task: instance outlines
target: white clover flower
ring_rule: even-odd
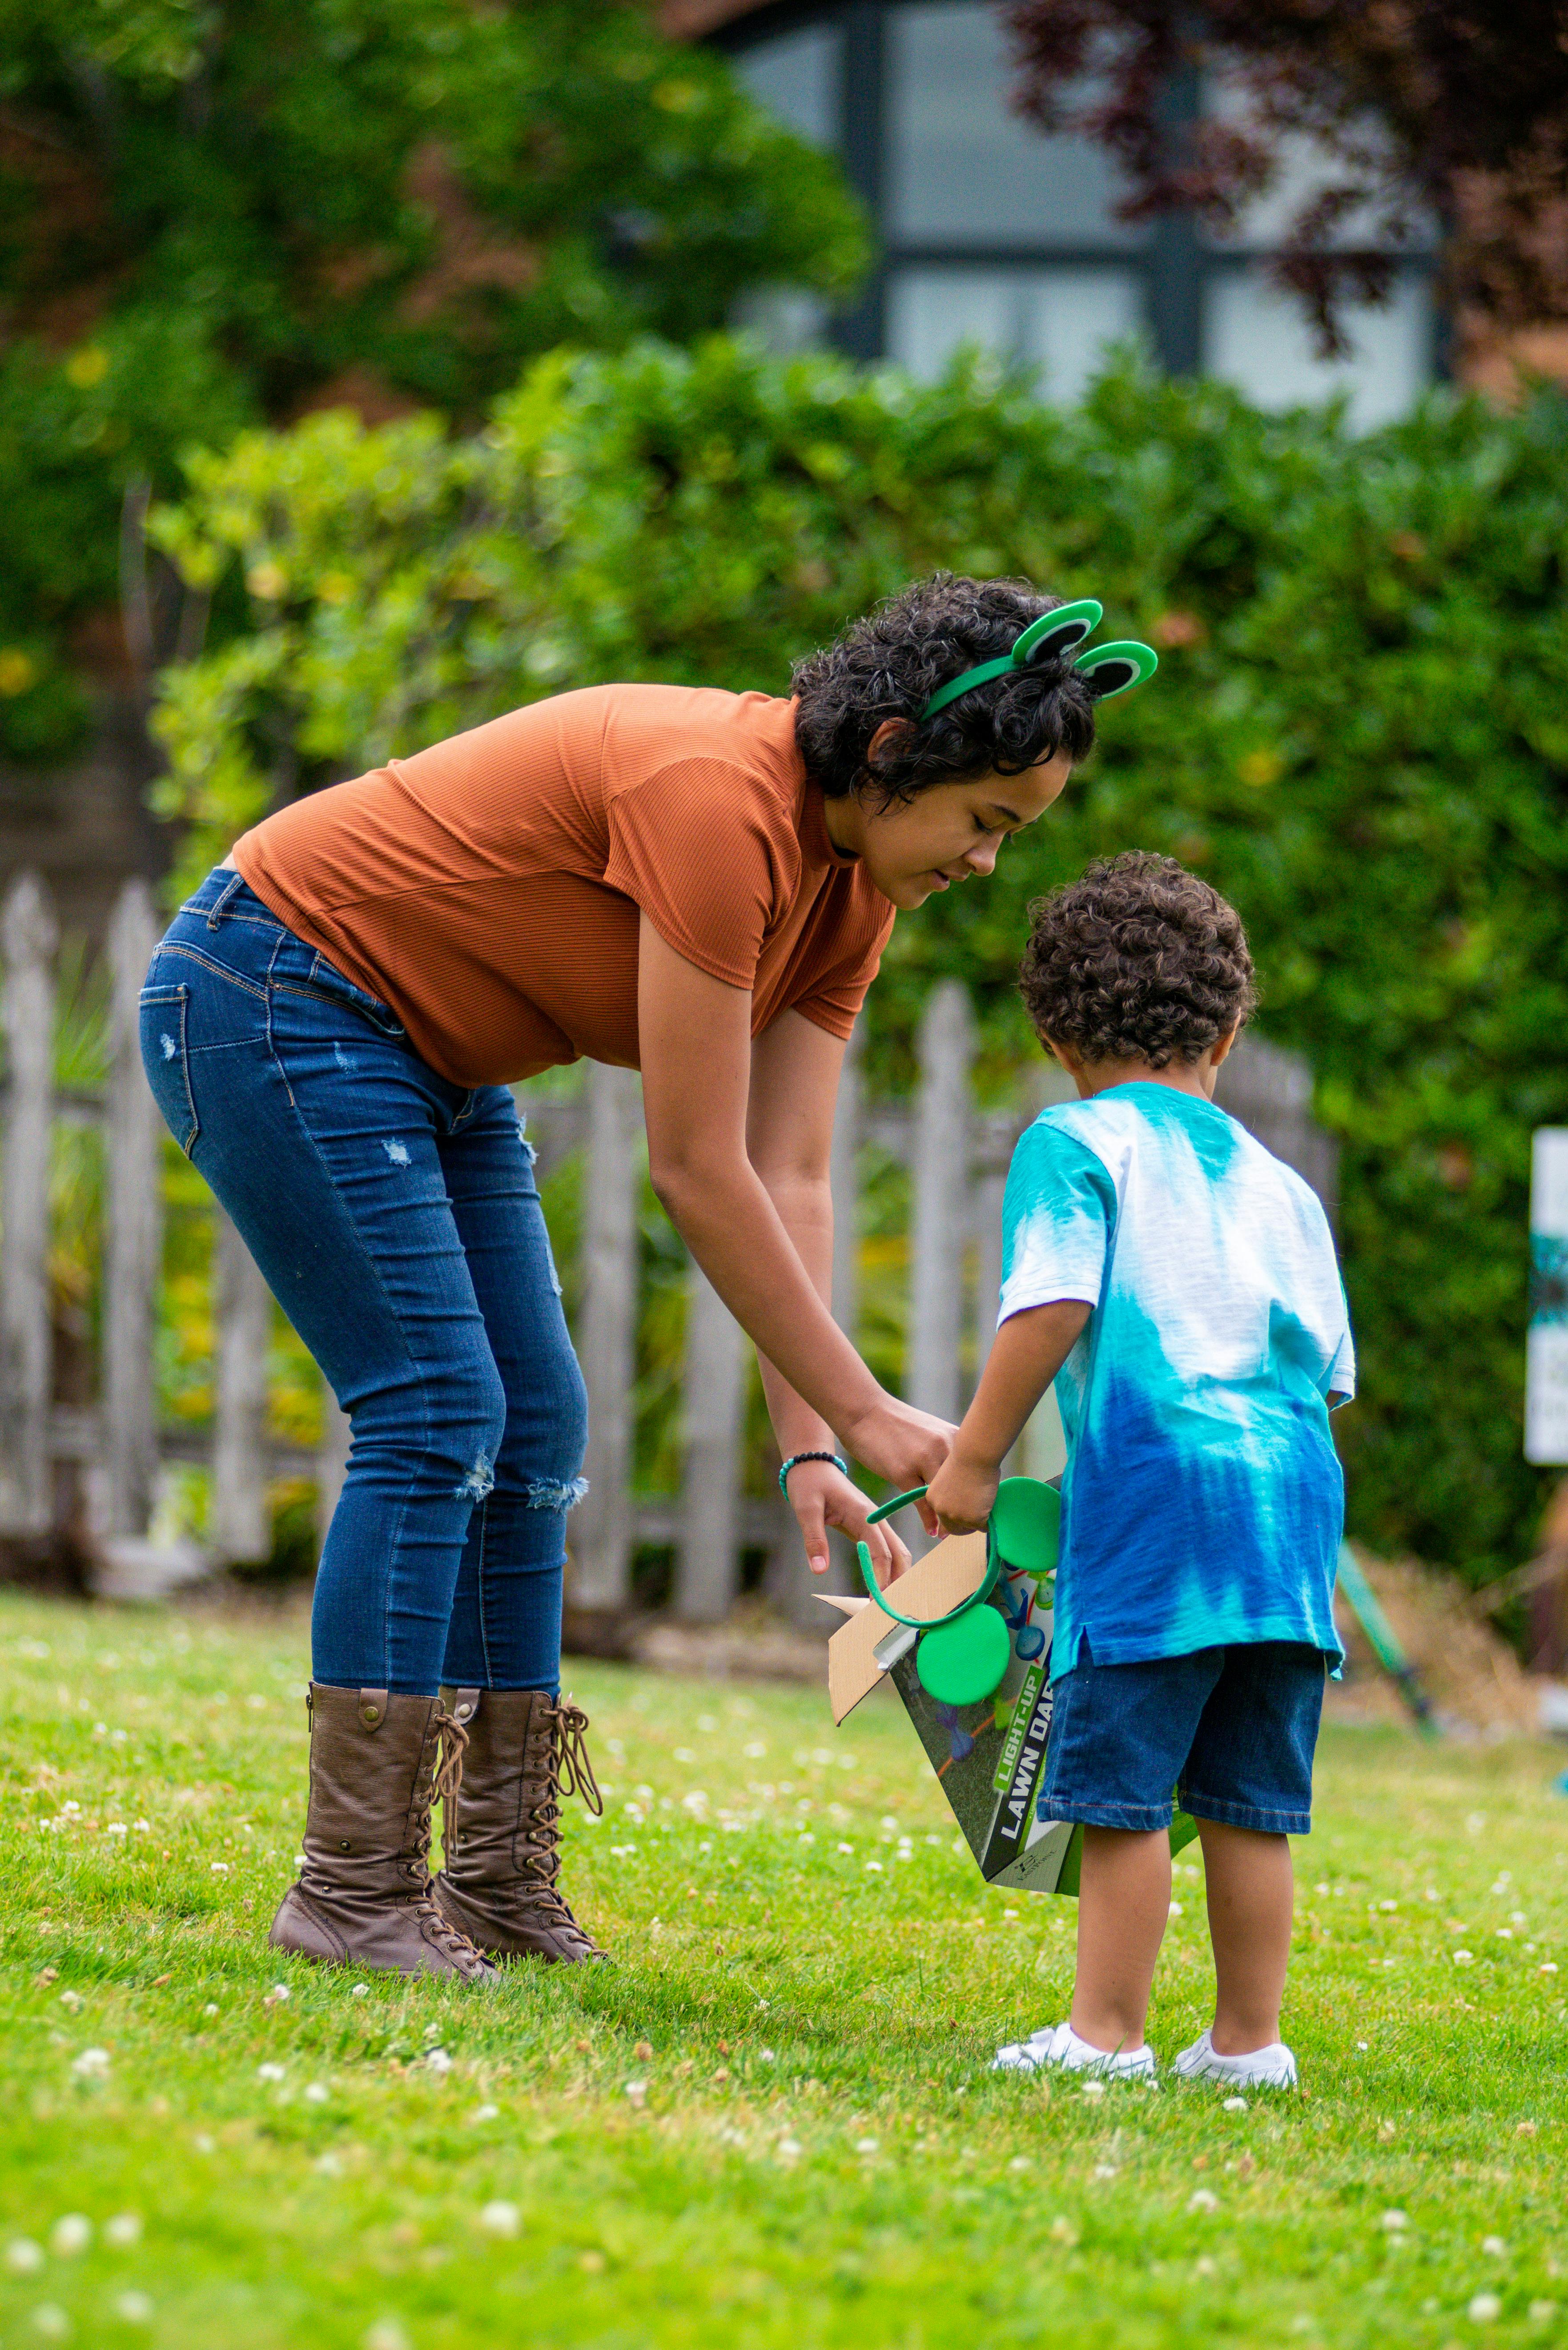
[[[874,1859],[868,1859],[864,1865],[867,1871],[876,1873],[885,1873],[883,1862]]]
[[[265,2082],[280,2083],[286,2078],[286,2069],[281,2064],[267,2062],[260,2064],[256,2069],[257,2078]]]
[[[46,2257],[42,2247],[31,2239],[18,2237],[6,2245],[5,2256],[6,2265],[15,2274],[32,2274],[42,2267]]]
[[[634,2107],[640,2108],[645,2106],[648,2085],[646,2080],[638,2079],[626,2082],[624,2085],[624,2094]]]
[[[363,2350],[410,2350],[410,2339],[400,2325],[394,2320],[385,2319],[372,2324],[363,2338]]]
[[[450,2072],[453,2061],[450,2054],[443,2048],[438,2045],[429,2049],[424,2060],[426,2069],[439,2076]]]
[[[1468,1967],[1473,1963],[1473,1955],[1468,1949],[1456,1949],[1452,1954],[1452,1961],[1456,1966]]]
[[[202,2012],[204,2017],[213,2017],[217,2015],[220,2012],[218,2004],[213,2001],[204,2004]]]
[[[874,2137],[863,2137],[856,2141],[855,2150],[861,2155],[871,2155],[878,2152],[880,2141]]]
[[[73,2060],[70,2069],[72,2076],[82,2081],[105,2078],[109,2071],[110,2060],[109,2052],[100,2048],[88,2048],[84,2050]]]
[[[306,2103],[317,2105],[324,2104],[329,2101],[330,2092],[327,2085],[318,2082],[312,2082],[306,2085],[303,2093],[304,2098]]]
[[[119,1822],[111,1822],[105,1825],[104,1835],[120,1839],[127,1837],[130,1832],[126,1825]]]
[[[1210,2190],[1204,2188],[1194,2191],[1188,2200],[1187,2210],[1191,2213],[1208,2213],[1218,2210],[1219,2198]]]
[[[91,2222],[84,2214],[73,2213],[61,2216],[49,2235],[49,2250],[57,2258],[75,2257],[85,2251],[90,2243],[93,2231]]]
[[[489,2232],[503,2237],[515,2237],[519,2230],[521,2213],[517,2204],[505,2200],[494,2200],[483,2206],[479,2214],[479,2224]]]
[[[775,2149],[777,2159],[786,2163],[793,2162],[800,2157],[803,2151],[800,2142],[793,2137],[785,2136],[778,2141]]]
[[[154,2313],[154,2305],[149,2295],[132,2289],[119,2295],[114,2305],[116,2313],[122,2322],[133,2324],[150,2324]]]
[[[1482,2292],[1473,2296],[1469,2304],[1467,2314],[1474,2324],[1490,2324],[1495,2322],[1501,2314],[1501,2300],[1495,2293]]]
[[[1240,2095],[1234,2095],[1222,2101],[1222,2111],[1245,2113],[1248,2109],[1247,2100]]]
[[[1403,2210],[1392,2209],[1383,2212],[1381,2224],[1385,2231],[1393,2234],[1405,2230],[1409,2224],[1407,2213]]]
[[[59,2002],[71,2013],[78,2012],[85,2003],[82,1994],[73,1990],[68,1989],[59,1993]]]
[[[290,1986],[283,1981],[275,1984],[265,1997],[264,2003],[268,2004],[287,2002],[292,1995]]]
[[[500,2108],[493,2104],[483,2104],[476,2108],[471,2118],[476,2124],[488,2122],[499,2117]]]
[[[139,2214],[125,2212],[111,2217],[105,2224],[103,2233],[106,2241],[119,2247],[128,2247],[140,2241],[142,2232],[142,2221]]]
[[[210,1871],[216,1874],[225,1874],[230,1873],[230,1865],[225,1862],[214,1860],[209,1864]]]
[[[1482,2239],[1481,2249],[1484,2254],[1496,2257],[1505,2257],[1508,2250],[1506,2242],[1501,2237],[1495,2234],[1490,2234]]]
[[[364,1998],[368,1996],[369,1987],[362,1982],[352,1986],[350,1995],[356,1998]]]
[[[47,2339],[63,2341],[68,2339],[71,2332],[71,2322],[65,2311],[51,2303],[43,2303],[35,2308],[32,2314],[32,2323],[34,2330]]]

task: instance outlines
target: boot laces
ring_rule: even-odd
[[[454,1803],[462,1783],[463,1756],[471,1740],[467,1728],[438,1702],[431,1725],[436,1744],[428,1782],[421,1762],[421,1783],[417,1784],[411,1823],[418,1849],[417,1860],[426,1884],[429,1875],[428,1858],[433,1804],[439,1795],[449,1807]]]
[[[585,1742],[590,1718],[568,1698],[563,1701],[542,1708],[538,1717],[548,1742],[547,1755],[539,1782],[539,1799],[531,1810],[527,1830],[528,1847],[520,1863],[522,1872],[534,1880],[543,1903],[556,1918],[581,1936],[582,1932],[556,1883],[561,1837],[560,1797],[577,1794],[596,1817],[603,1814],[603,1797],[596,1781]]]

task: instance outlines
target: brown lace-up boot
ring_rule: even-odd
[[[434,1880],[434,1897],[443,1914],[481,1950],[498,1959],[528,1957],[572,1964],[606,1956],[576,1921],[558,1888],[561,1795],[576,1793],[599,1815],[604,1808],[583,1742],[588,1717],[569,1700],[557,1703],[544,1690],[497,1691],[465,1689],[441,1691],[454,1718],[469,1731],[468,1752],[461,1789],[445,1808],[444,1871]]]
[[[471,1980],[493,1981],[496,1970],[440,1912],[431,1898],[428,1863],[432,1802],[439,1793],[450,1805],[461,1780],[467,1734],[433,1699],[313,1684],[306,1699],[310,1725],[310,1793],[302,1874],[280,1904],[269,1937],[272,1945],[327,1964],[347,1964],[404,1974],[452,1973]]]

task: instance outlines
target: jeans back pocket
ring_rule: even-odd
[[[141,1055],[150,1087],[162,1117],[185,1155],[191,1158],[200,1129],[191,1085],[187,1037],[188,987],[179,986],[144,989],[140,1000],[140,1037]]]

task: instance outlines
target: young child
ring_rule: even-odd
[[[1168,858],[1130,852],[1035,904],[1020,983],[1038,1035],[1074,1079],[1080,1100],[1047,1108],[1019,1141],[1006,1188],[1000,1328],[979,1389],[928,1499],[946,1533],[984,1524],[1006,1455],[1050,1382],[1055,1379],[1067,1443],[1052,1671],[1054,1702],[1040,1796],[1042,1816],[1084,1823],[1076,1974],[1070,2020],[998,2052],[998,2069],[1065,2068],[1148,2078],[1157,2068],[1144,2035],[1147,2002],[1170,1902],[1172,1791],[1200,1825],[1217,1985],[1215,2021],[1175,2062],[1178,2073],[1235,2083],[1294,2084],[1296,2065],[1279,2032],[1293,1911],[1289,1835],[1309,1832],[1312,1768],[1326,1671],[1340,1662],[1331,1604],[1344,1497],[1327,1410],[1354,1393],[1354,1355],[1334,1245],[1322,1206],[1306,1184],[1212,1103],[1217,1071],[1257,999],[1242,923],[1216,890]]]

